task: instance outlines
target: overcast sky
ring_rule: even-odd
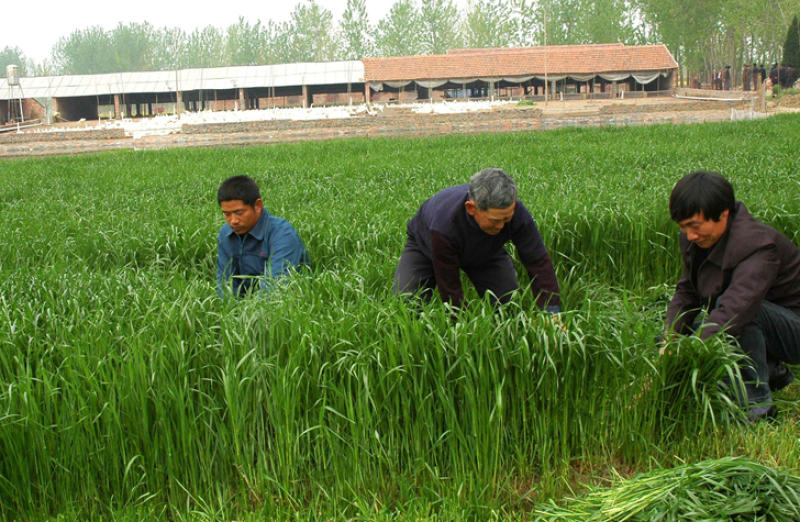
[[[51,49],[60,37],[68,35],[76,30],[98,25],[109,31],[120,23],[147,22],[156,27],[179,27],[188,32],[211,25],[224,29],[237,22],[239,15],[251,22],[272,20],[278,22],[288,21],[291,13],[300,0],[267,1],[237,0],[226,2],[189,2],[162,0],[135,0],[131,2],[116,2],[105,0],[78,0],[29,4],[24,0],[2,0],[3,5],[0,17],[3,22],[0,32],[0,51],[6,47],[19,47],[27,57],[39,62],[50,57]],[[366,4],[371,24],[375,24],[388,14],[395,0],[368,0]],[[317,0],[318,4],[332,12],[336,24],[347,6],[347,0]],[[456,0],[456,5],[461,9],[467,5],[467,0]]]

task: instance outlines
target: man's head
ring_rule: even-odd
[[[218,189],[218,202],[223,212],[226,221],[237,235],[245,234],[253,229],[261,217],[263,206],[258,185],[254,180],[246,176],[238,175],[226,179]]]
[[[728,218],[735,206],[735,200],[733,187],[725,178],[716,172],[697,171],[684,176],[674,187],[670,197],[669,205],[671,218],[677,223],[690,241],[705,249],[712,247],[722,236],[727,228]]]
[[[471,177],[469,189],[469,198],[465,205],[467,211],[486,234],[497,235],[513,217],[516,204],[517,188],[513,179],[501,169],[492,168],[482,170]]]

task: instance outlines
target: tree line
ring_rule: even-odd
[[[147,71],[183,68],[331,61],[376,56],[443,54],[449,49],[464,47],[499,47],[620,42],[628,45],[664,43],[687,72],[705,75],[726,64],[740,70],[742,64],[800,61],[783,47],[797,40],[797,24],[790,24],[800,9],[800,0],[773,0],[764,3],[747,0],[554,0],[471,0],[467,8],[459,12],[453,0],[396,0],[389,13],[375,24],[368,17],[365,0],[349,0],[340,20],[335,24],[333,14],[313,0],[301,0],[294,8],[288,21],[279,24],[271,20],[252,23],[242,18],[225,29],[210,26],[189,32],[173,27],[157,27],[149,23],[121,23],[110,31],[98,26],[79,29],[57,40],[49,59],[37,64],[27,58],[19,47],[7,47],[0,55],[0,67],[12,62],[20,65],[24,76],[58,74],[90,74],[129,71]]]

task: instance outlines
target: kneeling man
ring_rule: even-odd
[[[735,200],[733,186],[718,173],[699,171],[688,174],[675,185],[669,203],[671,218],[681,227],[680,246],[683,259],[683,272],[667,312],[667,326],[675,332],[686,334],[698,331],[701,338],[707,338],[724,328],[726,332],[736,337],[742,350],[752,361],[752,367],[745,365],[742,370],[753,419],[774,416],[771,393],[789,385],[795,376],[782,363],[800,363],[800,250],[784,235],[753,218],[743,204]],[[702,324],[694,322],[703,307],[708,308],[708,319]]]
[[[268,292],[273,280],[284,275],[294,267],[309,264],[309,255],[294,227],[286,220],[272,216],[263,206],[258,185],[254,180],[246,176],[233,176],[222,183],[218,191],[218,201],[226,221],[218,235],[217,290],[220,296],[230,293],[237,296],[256,290]]]
[[[466,273],[482,297],[490,290],[494,302],[506,303],[518,285],[514,264],[503,244],[510,240],[515,244],[521,260],[531,278],[531,286],[539,307],[554,313],[560,312],[559,289],[552,262],[531,214],[517,197],[517,188],[513,179],[500,169],[485,169],[472,177],[469,184],[444,189],[423,203],[417,213],[407,224],[407,241],[394,277],[393,290],[395,294],[419,292],[426,301],[430,300],[434,288],[438,288],[443,300],[459,308],[462,304],[463,294],[460,278],[460,269]]]

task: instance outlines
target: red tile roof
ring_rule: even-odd
[[[432,80],[472,78],[510,77],[545,74],[545,57],[548,74],[584,74],[597,73],[670,70],[677,68],[677,63],[664,45],[626,46],[619,44],[600,44],[596,45],[585,45],[490,49],[464,49],[452,50],[446,55],[372,58],[363,58],[366,81]]]
[[[452,49],[447,51],[447,55],[458,54],[515,53],[544,49],[543,47],[531,47],[523,48],[501,47],[499,48],[474,48]],[[548,52],[552,50],[563,48],[570,48],[575,51],[583,49],[596,49],[619,48],[624,47],[624,43],[606,43],[602,44],[590,44],[568,45],[548,46]]]

